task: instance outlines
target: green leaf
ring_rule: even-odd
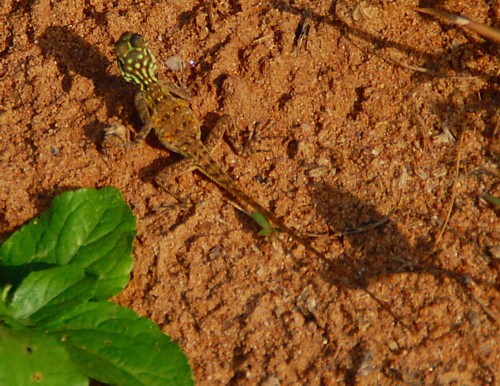
[[[81,189],[74,192],[66,192],[55,198],[48,212],[33,220],[14,234],[0,246],[0,261],[3,272],[9,267],[25,267],[24,269],[36,270],[53,266],[62,266],[66,265],[80,268],[100,279],[96,292],[96,297],[106,299],[118,293],[128,283],[132,262],[132,243],[136,233],[134,216],[116,188],[105,188],[100,190],[92,189]]]
[[[194,385],[192,374],[186,357],[177,344],[159,330],[157,326],[149,320],[139,317],[131,310],[111,303],[97,302],[89,302],[76,310],[72,315],[54,323],[43,327],[47,333],[59,338],[74,361],[90,377],[103,382],[115,385]]]
[[[0,385],[5,386],[17,386],[32,385],[63,386],[70,385],[75,386],[88,385],[88,379],[73,363],[64,347],[52,337],[28,330],[16,331],[10,329],[4,325],[0,324]]]
[[[255,211],[250,214],[251,216],[254,220],[261,228],[261,229],[258,233],[259,236],[268,236],[273,233],[279,232],[280,228],[272,227],[268,220],[262,213]]]
[[[54,315],[58,315],[68,310],[68,309],[93,297],[97,279],[95,276],[86,275],[80,268],[74,267],[57,267],[49,269],[43,270],[30,273],[17,289],[14,294],[12,300],[9,305],[10,315],[18,320],[28,324],[40,323],[43,319]]]
[[[0,246],[0,384],[14,385],[39,384],[61,385],[75,385],[86,384],[84,374],[108,384],[123,385],[193,385],[192,373],[185,355],[176,344],[150,321],[139,317],[133,311],[108,302],[98,301],[116,294],[128,281],[132,262],[131,253],[135,230],[135,218],[115,188],[107,188],[102,190],[86,189],[62,194],[55,199],[49,211],[22,228]],[[15,353],[8,359],[9,352]]]
[[[497,206],[498,207],[500,207],[500,198],[498,198],[488,193],[484,194],[484,199],[489,202]]]

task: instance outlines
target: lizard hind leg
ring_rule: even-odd
[[[231,127],[234,127],[231,117],[227,113],[218,118],[215,124],[208,134],[204,142],[205,147],[211,152],[220,144],[225,133],[231,129]]]
[[[246,156],[253,151],[253,145],[256,139],[261,138],[261,132],[268,130],[274,123],[273,119],[265,122],[255,122],[253,128],[249,129],[249,134],[243,141],[242,134],[234,123],[232,117],[228,114],[223,114],[217,121],[205,140],[204,144],[209,151],[213,151],[221,141],[223,136],[224,136],[234,152],[239,156]]]
[[[244,144],[240,134],[232,118],[229,114],[224,114],[218,118],[212,129],[208,134],[204,142],[205,147],[211,152],[219,145],[223,137],[225,136],[233,151],[239,156],[248,154],[248,143]]]

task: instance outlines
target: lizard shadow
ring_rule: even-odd
[[[350,246],[349,251],[342,251],[340,255],[331,259],[330,270],[326,273],[327,279],[330,283],[345,287],[366,289],[370,281],[379,280],[386,276],[404,273],[419,274],[429,274],[440,279],[448,278],[466,290],[465,284],[471,279],[470,275],[464,275],[441,267],[435,259],[437,253],[432,250],[432,238],[416,240],[414,247],[400,231],[396,223],[390,219],[383,222],[384,215],[377,212],[375,206],[363,202],[353,195],[340,189],[332,187],[324,183],[319,183],[314,186],[314,200],[320,213],[324,217],[333,233],[339,233],[340,242],[344,241]],[[382,221],[378,226],[356,233],[355,230]],[[477,283],[481,283],[481,277],[472,279]]]
[[[93,46],[67,27],[57,26],[52,26],[47,28],[39,38],[39,45],[45,58],[52,58],[56,61],[59,71],[62,76],[61,87],[66,93],[70,93],[74,85],[75,73],[80,75],[92,81],[97,99],[105,104],[108,116],[115,116],[127,121],[134,121],[138,119],[135,113],[135,107],[129,101],[133,101],[135,90],[125,83],[119,75],[109,75],[107,69],[114,64],[100,50]],[[110,126],[96,119],[85,127],[85,133],[88,138],[97,145],[101,145],[103,127]],[[96,110],[102,106],[96,106]]]
[[[380,221],[385,216],[378,213],[374,206],[362,202],[350,193],[319,183],[314,186],[314,200],[319,211],[326,220],[333,234],[341,234],[340,240],[346,240],[351,247],[349,252],[344,251],[338,256],[329,259],[329,269],[325,274],[325,279],[332,284],[344,287],[366,289],[370,281],[379,279],[384,276],[402,273],[427,273],[441,278],[448,277],[462,286],[469,279],[463,275],[442,268],[437,264],[432,263],[432,240],[418,240],[414,247],[398,229],[397,224],[390,219],[378,226],[363,232],[354,232],[358,228]],[[149,146],[165,150],[165,155],[155,160],[139,171],[139,177],[145,182],[150,182],[160,170],[183,158],[164,149],[157,138],[147,139]],[[239,219],[245,230],[254,232],[257,224],[245,214],[238,211]],[[214,115],[204,119],[204,129],[212,124],[218,118]],[[178,196],[185,196],[187,192],[180,190]],[[231,195],[224,191],[224,195],[232,199]],[[303,263],[297,261],[298,267]],[[476,282],[481,281],[478,277]]]

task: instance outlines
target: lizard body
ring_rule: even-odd
[[[139,114],[144,126],[137,136],[135,141],[142,141],[149,133],[153,129],[162,144],[168,149],[185,157],[182,173],[196,169],[228,192],[242,205],[246,207],[247,213],[259,212],[292,238],[321,259],[328,263],[328,259],[301,236],[273,214],[238,187],[233,181],[221,168],[211,155],[211,148],[202,143],[200,124],[186,100],[181,97],[182,92],[174,86],[165,83],[158,80],[155,75],[156,67],[154,55],[142,37],[136,33],[126,32],[120,37],[115,46],[115,50],[120,71],[125,80],[136,84],[140,89],[135,98],[135,103]],[[157,177],[157,182],[163,187],[162,183]]]

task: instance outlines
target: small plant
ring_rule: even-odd
[[[90,378],[113,385],[193,385],[192,373],[185,355],[178,346],[151,321],[139,317],[131,310],[107,301],[128,284],[132,261],[132,245],[136,232],[136,223],[131,211],[115,188],[105,188],[100,190],[86,189],[65,193],[55,198],[49,211],[20,229],[0,246],[0,385],[88,385]]]
[[[483,196],[484,199],[488,202],[495,205],[495,206],[500,207],[500,198],[498,197],[496,197],[488,193],[485,193]]]
[[[258,233],[259,236],[269,236],[275,233],[281,232],[280,231],[280,229],[276,227],[272,227],[268,220],[262,213],[256,211],[251,213],[250,212],[250,217],[252,217],[255,222],[261,227],[260,231]]]

